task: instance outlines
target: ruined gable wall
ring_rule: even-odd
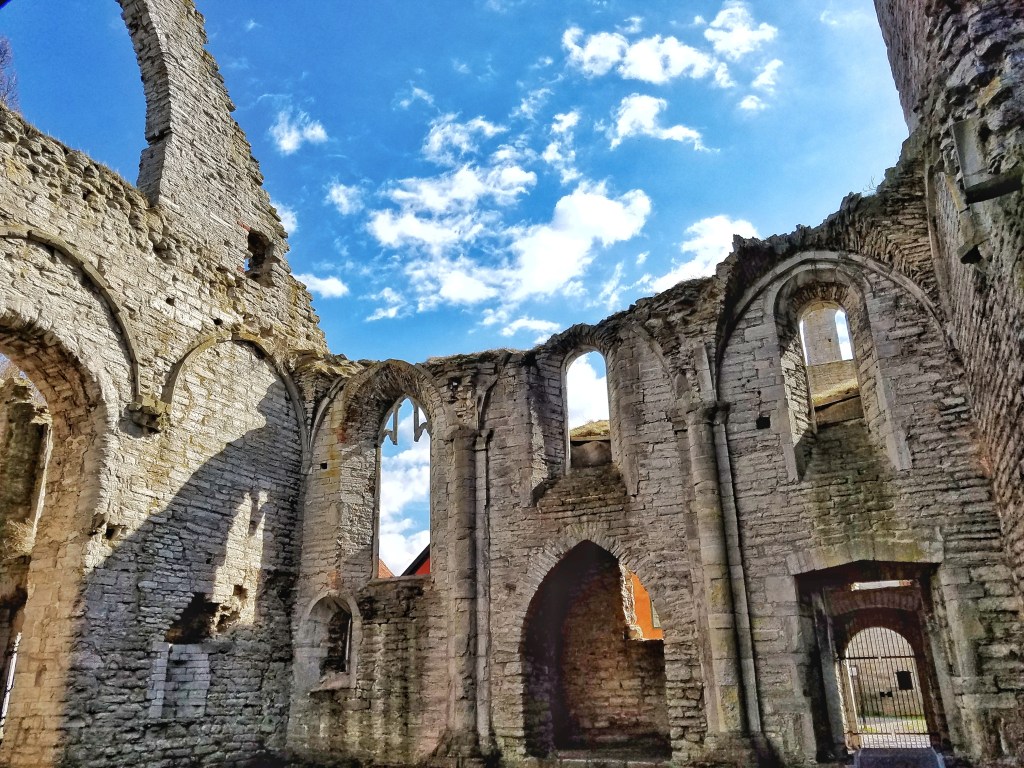
[[[301,358],[326,352],[306,290],[292,278],[284,261],[284,233],[260,183],[259,171],[235,122],[216,69],[203,49],[202,20],[187,1],[125,2],[124,8],[141,64],[152,129],[162,109],[177,117],[149,139],[165,143],[158,163],[146,154],[140,192],[111,171],[38,132],[13,113],[0,109],[0,347],[39,384],[53,413],[55,450],[30,571],[23,647],[1,756],[16,765],[49,765],[66,753],[95,764],[130,763],[135,749],[171,764],[193,750],[189,736],[205,739],[196,759],[241,762],[282,742],[290,675],[282,671],[290,656],[290,578],[298,556],[287,530],[297,521],[301,423],[297,394],[286,372]],[[150,719],[150,682],[162,663],[154,648],[189,603],[188,586],[146,585],[141,566],[117,558],[144,549],[157,560],[154,573],[160,581],[190,572],[213,591],[220,611],[242,616],[205,654],[196,682],[210,709],[207,725]],[[258,508],[270,504],[265,552],[237,525],[236,492]],[[260,419],[279,436],[249,443],[232,430]],[[263,262],[251,264],[250,232],[259,231]],[[240,440],[246,459],[236,464],[218,460]],[[229,339],[254,341],[252,347],[216,344]],[[207,572],[216,564],[223,569],[224,585]],[[135,740],[121,738],[120,726],[138,735]],[[180,501],[184,487],[194,488],[188,503]],[[231,424],[216,416],[241,415]],[[207,363],[225,355],[220,369]],[[126,636],[120,620],[134,627]],[[264,468],[267,456],[280,463]]]

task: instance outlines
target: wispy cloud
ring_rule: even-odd
[[[333,276],[321,277],[311,274],[296,274],[295,278],[306,285],[309,290],[314,294],[324,298],[339,298],[344,296],[349,293],[349,287],[338,278]]]
[[[276,123],[270,128],[270,134],[278,151],[285,155],[290,155],[299,150],[306,143],[319,144],[327,141],[328,136],[324,127],[320,122],[311,118],[306,112],[289,109],[285,109],[278,112]]]
[[[764,22],[758,23],[754,20],[749,4],[740,0],[727,0],[720,11],[710,23],[704,34],[705,38],[710,41],[716,53],[732,61],[736,61],[755,51],[776,37],[778,32],[777,28]]]
[[[552,139],[544,150],[541,156],[542,160],[559,172],[561,184],[569,184],[575,182],[582,176],[575,166],[576,154],[574,144],[574,130],[581,118],[579,111],[573,110],[566,113],[555,114],[550,130]]]
[[[465,122],[458,122],[458,115],[446,114],[433,121],[423,147],[423,153],[427,159],[440,164],[454,164],[461,158],[477,152],[479,138],[491,138],[508,129],[490,122],[482,117],[477,117]]]
[[[520,317],[504,326],[500,332],[503,337],[512,337],[524,331],[526,331],[536,334],[533,343],[539,344],[545,341],[549,336],[560,328],[559,324],[551,321],[544,320],[528,317]]]
[[[647,280],[648,287],[656,292],[664,291],[682,281],[713,274],[716,265],[728,255],[732,248],[733,236],[754,237],[758,235],[756,228],[748,221],[741,219],[734,219],[725,215],[718,215],[699,220],[685,230],[686,237],[680,244],[680,250],[689,257],[664,275]]]
[[[407,304],[405,298],[397,291],[390,287],[385,287],[379,292],[369,297],[382,303],[365,319],[368,321],[374,321],[382,319],[393,319],[402,314]]]
[[[325,202],[329,203],[334,206],[341,215],[351,215],[362,209],[362,193],[359,187],[338,182],[334,182],[329,185]]]
[[[635,93],[622,99],[614,115],[615,121],[609,130],[610,146],[615,149],[626,138],[636,136],[647,136],[663,140],[669,140],[689,143],[697,150],[707,150],[700,132],[695,129],[680,124],[666,127],[660,125],[660,115],[668,105],[664,99]]]
[[[783,64],[781,60],[776,58],[768,62],[759,72],[752,83],[753,87],[770,93],[774,92],[777,84],[778,74]]]
[[[429,106],[434,106],[435,102],[433,96],[424,89],[417,86],[412,86],[410,90],[398,100],[398,106],[404,109],[409,109],[416,101],[421,101]]]

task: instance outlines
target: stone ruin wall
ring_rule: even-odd
[[[190,2],[123,0],[147,96],[147,140],[137,188],[0,109],[0,345],[43,391],[53,422],[42,513],[24,574],[23,644],[13,696],[0,757],[13,766],[242,765],[264,751],[408,763],[497,750],[513,765],[533,750],[527,705],[531,605],[556,565],[587,541],[600,547],[644,580],[665,626],[666,728],[675,759],[683,763],[709,756],[752,765],[751,744],[801,766],[830,750],[814,656],[813,575],[869,561],[880,574],[919,574],[927,595],[936,679],[945,708],[944,739],[980,766],[1024,753],[1021,594],[1024,560],[1018,412],[1021,407],[1020,295],[1016,256],[1024,252],[1019,191],[968,205],[963,191],[978,175],[998,178],[1021,161],[1024,24],[1011,1],[876,3],[913,136],[875,197],[852,196],[821,226],[762,241],[741,241],[714,278],[683,284],[592,327],[576,327],[529,352],[502,351],[425,362],[356,363],[328,355],[306,292],[288,273],[284,238]],[[373,580],[377,430],[385,412],[402,395],[416,396],[432,424],[431,577]],[[816,430],[805,409],[806,379],[792,347],[792,317],[804,302],[840,298],[850,317],[864,416]],[[563,370],[575,355],[593,348],[608,360],[613,464],[585,469],[568,468]],[[311,615],[327,599],[353,615],[353,670],[324,691],[308,643]],[[986,167],[966,173],[950,126],[970,118]]]

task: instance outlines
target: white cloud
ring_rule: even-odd
[[[369,232],[383,245],[394,248],[410,245],[424,247],[435,252],[455,243],[472,239],[479,233],[481,225],[473,216],[466,216],[439,221],[420,217],[409,211],[380,210],[372,213],[368,225]]]
[[[250,32],[257,28],[261,26],[255,19],[250,18],[244,25],[244,29],[246,32]]]
[[[594,257],[593,249],[596,244],[606,246],[631,239],[641,231],[651,210],[650,200],[642,190],[633,190],[616,199],[607,196],[604,186],[581,184],[576,190],[558,201],[550,224],[533,226],[521,231],[512,244],[516,259],[512,272],[509,297],[514,301],[537,295],[549,295],[563,290],[576,278],[581,276]]]
[[[753,112],[760,111],[767,108],[767,104],[759,97],[755,95],[748,95],[739,103],[739,107],[743,110]]]
[[[578,125],[581,116],[578,111],[574,110],[569,112],[556,114],[551,129],[552,133],[563,134],[572,130]]]
[[[474,207],[481,199],[488,198],[499,205],[509,205],[536,183],[536,174],[513,163],[503,163],[492,167],[483,169],[467,165],[435,178],[414,178],[402,180],[389,192],[389,197],[398,204],[414,210],[440,213]]]
[[[286,155],[294,153],[305,143],[318,144],[327,141],[328,137],[325,129],[319,121],[314,120],[305,112],[286,109],[278,113],[276,122],[270,129],[270,134],[279,152]]]
[[[601,362],[600,354],[590,353],[579,357],[568,367],[566,374],[566,395],[568,410],[568,425],[571,429],[591,421],[609,419],[608,403],[607,380],[605,375],[599,375],[597,367]]]
[[[714,70],[717,63],[712,57],[696,49],[682,43],[674,37],[663,38],[657,35],[639,41],[629,46],[625,54],[620,70],[621,75],[627,79],[634,79],[658,84],[665,83],[682,75],[695,79],[700,79]]]
[[[597,303],[605,307],[609,312],[617,308],[620,304],[622,292],[625,288],[623,283],[624,267],[623,262],[618,262],[612,276],[602,284],[600,292],[597,299]]]
[[[627,34],[637,34],[642,31],[643,21],[642,17],[638,16],[631,16],[626,19],[625,24],[621,29],[621,31]]]
[[[624,138],[635,136],[648,136],[664,140],[671,140],[690,143],[696,150],[706,150],[700,131],[681,125],[663,127],[659,125],[659,114],[668,106],[664,99],[635,93],[623,98],[615,114],[615,123],[609,131],[612,148],[618,146]]]
[[[492,123],[481,117],[477,117],[464,123],[458,122],[456,114],[446,114],[433,121],[423,148],[424,157],[440,164],[454,164],[458,158],[478,151],[478,137],[489,139],[507,130],[503,127]]]
[[[861,10],[837,11],[830,8],[823,11],[819,17],[820,22],[832,28],[853,28],[873,25],[877,22],[874,16]]]
[[[729,88],[734,87],[736,83],[731,76],[728,65],[723,62],[718,64],[715,70],[714,77],[715,84],[719,87],[724,88]]]
[[[333,205],[341,215],[349,215],[357,212],[362,208],[361,191],[358,187],[343,184],[338,182],[334,182],[329,185],[326,201]]]
[[[289,235],[294,234],[298,228],[297,215],[296,211],[292,208],[283,204],[277,203],[273,203],[276,209],[283,227]]]
[[[621,61],[625,54],[629,44],[623,35],[616,33],[600,32],[587,38],[582,47],[578,42],[583,34],[582,28],[572,27],[564,31],[562,39],[563,46],[568,52],[570,62],[574,64],[588,76],[598,76],[606,74]]]
[[[513,116],[522,116],[532,120],[540,109],[547,101],[552,94],[552,89],[544,87],[531,91],[524,96],[518,108],[513,112]]]
[[[502,336],[511,337],[523,331],[529,331],[537,334],[534,340],[534,344],[539,344],[545,341],[549,336],[560,328],[559,324],[551,321],[542,320],[529,317],[521,317],[513,321],[502,328],[500,332]]]
[[[382,319],[394,319],[405,308],[406,302],[402,295],[390,287],[386,287],[376,294],[373,294],[370,298],[383,302],[383,306],[379,306],[365,319],[368,321],[374,321]]]
[[[579,123],[581,117],[577,109],[566,113],[556,114],[550,129],[553,139],[542,152],[541,159],[559,172],[562,184],[569,184],[579,179],[581,174],[575,167],[574,129]]]
[[[690,236],[680,244],[680,250],[685,254],[692,254],[691,258],[676,267],[668,273],[649,281],[649,287],[656,292],[665,291],[679,282],[713,274],[716,265],[728,255],[732,248],[733,234],[745,237],[755,237],[759,235],[751,222],[741,219],[733,219],[725,215],[717,215],[699,220],[685,230],[685,234]]]
[[[683,43],[674,37],[650,36],[631,43],[621,33],[601,32],[583,38],[583,31],[577,27],[570,27],[562,36],[563,47],[568,53],[569,62],[589,77],[602,76],[615,69],[622,78],[661,84],[684,75],[697,80],[717,70],[717,63],[713,56]]]
[[[332,276],[324,277],[320,277],[310,274],[295,274],[295,278],[305,284],[311,292],[323,298],[338,298],[344,296],[349,292],[349,288],[339,278]]]
[[[417,101],[422,101],[430,106],[434,106],[434,98],[429,92],[417,86],[413,86],[407,95],[403,97],[398,101],[398,105],[403,109],[408,109]]]
[[[771,93],[776,89],[778,73],[784,63],[779,59],[773,59],[764,66],[752,82],[752,87]]]
[[[717,15],[703,34],[711,43],[716,53],[734,61],[738,60],[760,48],[763,44],[774,39],[778,31],[775,27],[763,22],[759,24],[755,22],[747,3],[737,0],[727,0]]]

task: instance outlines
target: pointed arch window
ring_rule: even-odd
[[[378,578],[429,574],[431,441],[429,418],[422,407],[411,396],[402,396],[385,415],[378,438],[376,526],[374,545],[374,576]]]
[[[575,468],[604,465],[612,462],[606,359],[599,352],[591,351],[579,355],[570,361],[566,368],[565,379],[565,401],[569,448],[569,466]]]

